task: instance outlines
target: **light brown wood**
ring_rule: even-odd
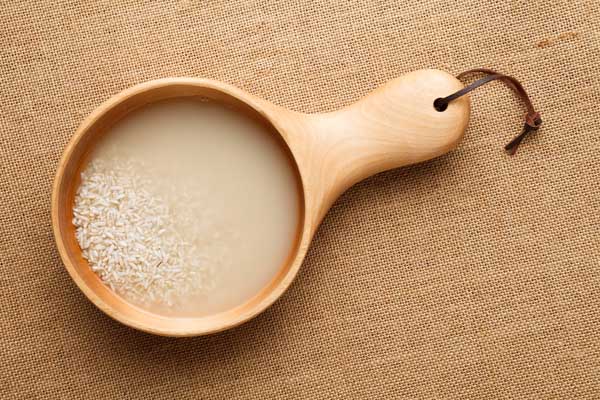
[[[236,326],[252,318],[272,304],[290,285],[300,267],[311,240],[325,214],[340,194],[355,183],[378,172],[430,159],[450,151],[458,144],[468,124],[470,108],[468,98],[464,97],[450,104],[445,112],[437,112],[432,101],[462,88],[462,84],[449,74],[438,70],[422,70],[407,74],[384,85],[357,102],[336,112],[321,114],[303,114],[285,109],[224,83],[199,78],[170,78],[143,83],[118,94],[97,108],[81,125],[66,148],[57,170],[52,197],[52,220],[57,246],[68,272],[79,287],[92,302],[111,317],[127,325],[151,333],[170,336],[193,336],[216,332]],[[81,170],[85,165],[90,149],[115,122],[134,109],[159,100],[185,96],[202,96],[234,107],[260,121],[276,135],[280,136],[289,151],[290,161],[296,169],[302,200],[300,224],[294,249],[276,277],[250,301],[228,312],[201,318],[172,318],[156,315],[129,304],[105,286],[83,258],[75,237],[72,221],[72,208]]]

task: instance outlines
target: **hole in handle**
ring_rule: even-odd
[[[437,98],[433,103],[434,108],[439,112],[442,112],[446,110],[448,106],[448,103],[446,99],[441,98]]]

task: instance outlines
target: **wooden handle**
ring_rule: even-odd
[[[421,70],[410,73],[386,83],[357,102],[336,112],[320,114],[304,114],[289,112],[280,120],[282,133],[290,145],[312,198],[312,206],[318,209],[315,221],[317,225],[338,196],[353,184],[371,175],[385,170],[423,161],[439,156],[453,149],[461,139],[468,124],[470,109],[468,97],[464,97],[452,102],[444,112],[438,112],[433,106],[434,99],[446,96],[463,87],[462,83],[448,73],[438,70]]]

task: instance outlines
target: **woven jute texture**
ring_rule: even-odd
[[[286,2],[246,1],[119,2],[115,1],[50,2],[0,1],[0,398],[181,399],[361,398],[438,399],[551,399],[600,398],[600,119],[597,115],[600,102],[600,2],[426,0],[421,2],[349,1]],[[428,66],[456,73],[475,67],[491,67],[521,79],[544,118],[544,125],[511,159],[501,147],[521,130],[524,110],[516,97],[500,83],[493,83],[472,94],[472,119],[463,144],[448,155],[426,163],[380,174],[353,187],[339,199],[322,224],[298,277],[285,296],[257,318],[233,330],[212,336],[186,339],[161,338],[135,331],[110,319],[89,302],[70,279],[55,248],[50,219],[51,184],[61,152],[82,119],[105,99],[132,85],[158,77],[197,76],[226,81],[283,106],[306,112],[330,111],[354,101],[388,79]]]

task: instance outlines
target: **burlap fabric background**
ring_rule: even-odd
[[[554,398],[600,398],[600,160],[599,77],[600,7],[598,2],[428,0],[421,2],[350,1],[286,2],[247,1],[165,2],[0,2],[0,120],[1,124],[0,175],[0,398],[160,398],[183,399],[218,398],[425,398],[429,399]],[[168,76],[201,76],[227,81],[281,105],[307,112],[329,111],[355,100],[383,82],[411,70],[433,66],[455,73],[476,66],[493,67],[521,78],[544,117],[545,127],[511,159],[501,147],[520,130],[524,111],[514,95],[497,82],[474,93],[472,122],[463,144],[453,153],[431,162],[378,175],[354,187],[340,199],[324,221],[296,282],[282,299],[258,318],[236,329],[217,335],[183,340],[155,337],[126,328],[101,313],[80,293],[64,269],[55,248],[50,222],[50,185],[62,150],[81,120],[107,97],[141,81]]]

